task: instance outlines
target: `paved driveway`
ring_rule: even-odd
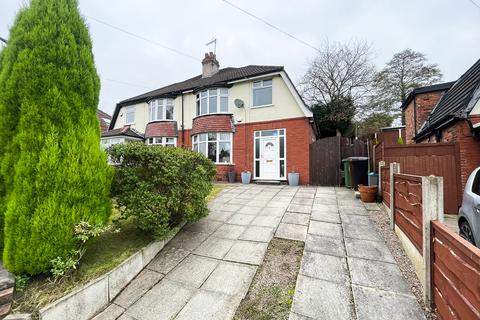
[[[367,211],[361,202],[354,199],[353,192],[346,189],[302,187],[246,185],[234,184],[226,186],[215,200],[210,203],[210,215],[199,222],[185,227],[150,264],[115,300],[97,319],[145,320],[170,319],[230,319],[247,291],[258,267],[261,263],[269,242],[273,236],[304,241],[306,245],[292,307],[291,319],[421,319],[423,314],[404,281],[386,246],[369,223]]]

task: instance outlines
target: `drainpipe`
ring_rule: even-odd
[[[181,114],[182,112],[181,119],[181,125],[182,143],[182,147],[184,147],[185,143],[184,120],[184,95],[182,91],[181,96],[182,101],[181,104]]]

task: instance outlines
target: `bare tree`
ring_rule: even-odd
[[[375,73],[375,69],[371,61],[371,45],[364,41],[353,41],[348,43],[332,43],[326,42],[319,53],[311,62],[302,82],[303,91],[303,96],[306,101],[311,104],[327,104],[333,101],[347,98],[352,100],[355,106],[362,105],[371,90],[372,81]]]
[[[373,100],[379,108],[393,113],[398,116],[400,112],[399,108],[401,104],[405,99],[410,91],[416,88],[437,83],[442,79],[442,74],[437,64],[429,64],[425,55],[420,52],[416,52],[411,49],[407,49],[393,55],[393,57],[386,65],[375,77],[375,85],[376,93]]]

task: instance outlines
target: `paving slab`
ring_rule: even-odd
[[[248,199],[244,199],[235,197],[233,198],[226,203],[229,204],[234,204],[245,205],[249,203],[251,201]],[[236,211],[235,209],[234,211]]]
[[[395,263],[394,259],[386,245],[382,242],[366,240],[347,238],[345,238],[345,243],[348,256],[367,259],[381,261],[386,262]]]
[[[213,258],[220,259],[224,258],[224,257],[233,245],[235,241],[231,239],[218,238],[211,236],[204,241],[194,252],[195,254]]]
[[[343,224],[362,225],[371,225],[371,222],[368,216],[364,215],[342,215],[342,217],[341,219]]]
[[[114,303],[124,308],[128,308],[130,306],[135,302],[146,292],[161,280],[164,276],[163,274],[147,269],[143,269],[140,273],[134,280],[129,283],[115,299]]]
[[[166,278],[170,280],[178,282],[183,283],[189,286],[199,288],[211,273],[215,269],[218,264],[219,260],[214,259],[195,255],[191,254],[180,263],[177,267],[167,274]]]
[[[345,237],[351,238],[368,240],[377,241],[383,241],[383,240],[376,231],[374,227],[370,224],[371,225],[360,224],[356,225],[352,224],[344,224],[343,229]]]
[[[363,207],[347,206],[341,206],[339,205],[338,209],[341,215],[368,215],[368,211]]]
[[[425,319],[424,314],[417,301],[413,296],[407,296],[385,291],[362,287],[353,285],[353,293],[356,304],[356,312],[358,320],[374,319],[383,320],[403,320],[407,319],[412,320],[416,320]]]
[[[300,274],[313,278],[346,284],[349,280],[349,274],[347,265],[347,261],[345,258],[318,253],[310,252],[306,251],[303,256],[300,270]]]
[[[242,208],[237,211],[237,213],[252,215],[256,215],[265,207],[251,206],[243,206]]]
[[[311,198],[299,197],[295,196],[291,201],[292,204],[296,204],[303,205],[312,206],[314,200]]]
[[[343,239],[312,235],[313,234],[307,234],[305,246],[305,252],[316,252],[328,254],[342,257],[347,255],[343,241]]]
[[[228,225],[229,224],[242,225],[249,225],[251,221],[256,217],[253,215],[243,214],[237,213],[233,215],[232,215],[229,220],[227,220]]]
[[[364,203],[365,208],[369,211],[380,211],[381,209],[378,203]]]
[[[274,228],[272,227],[250,226],[247,226],[246,230],[245,230],[239,238],[239,240],[245,240],[261,242],[268,242],[272,239],[274,232]]]
[[[211,220],[213,220],[223,222],[227,221],[233,214],[233,212],[221,211],[210,211],[209,215],[204,219]]]
[[[190,251],[192,251],[198,247],[209,235],[208,233],[199,232],[195,232],[184,230],[176,235],[170,242],[169,245],[175,248]]]
[[[271,200],[275,202],[283,202],[287,203],[291,202],[291,201],[293,198],[293,194],[290,196],[284,196],[286,195],[280,196],[278,195],[272,198]]]
[[[222,222],[213,220],[208,220],[204,219],[197,222],[189,224],[185,226],[185,229],[189,231],[206,233],[207,234],[211,234],[222,225]]]
[[[142,297],[132,306],[126,310],[126,314],[134,318],[144,320],[172,319],[186,304],[195,292],[195,289],[183,285],[167,279],[163,279]]]
[[[338,206],[335,204],[314,204],[312,207],[312,213],[313,211],[329,213],[334,213],[338,214],[339,212]]]
[[[294,204],[290,204],[287,209],[287,211],[292,212],[303,213],[310,214],[312,207],[311,205],[304,205]]]
[[[202,319],[219,320],[230,319],[234,316],[236,309],[240,303],[241,299],[237,297],[215,292],[203,290],[199,290],[186,305],[181,311],[175,319],[178,320],[197,320]]]
[[[321,221],[325,222],[336,223],[338,224],[341,223],[340,215],[338,213],[334,212],[325,211],[314,209],[316,210],[312,210],[312,213],[310,217],[311,220]]]
[[[231,248],[224,258],[224,260],[251,264],[255,265],[259,265],[262,261],[268,246],[268,243],[260,242],[249,241],[237,240]]]
[[[282,218],[282,222],[287,223],[308,226],[310,218],[310,214],[305,214],[290,212],[286,212]]]
[[[266,207],[260,211],[259,215],[273,216],[276,217],[282,217],[285,211],[285,208],[283,207]]]
[[[311,220],[309,225],[308,232],[308,233],[327,237],[342,238],[343,234],[342,232],[342,228],[340,224],[317,221]]]
[[[235,225],[229,224],[225,224],[221,226],[212,234],[212,236],[217,238],[234,239],[238,239],[239,236],[245,231],[246,227],[244,226]]]
[[[171,246],[166,246],[147,266],[148,269],[161,273],[166,274],[171,270],[187,256],[188,256],[189,252],[185,250],[175,248]]]
[[[119,320],[139,320],[134,318],[133,317],[128,315],[129,314],[124,313],[118,318],[116,319]]]
[[[92,319],[93,320],[114,320],[118,318],[125,310],[125,309],[115,304],[110,304],[108,307]]]
[[[270,200],[266,200],[262,199],[264,200],[251,200],[249,203],[250,206],[257,206],[264,207],[268,204]]]
[[[350,295],[350,289],[347,285],[313,278],[299,275],[297,279],[296,292],[292,307],[292,312],[315,319],[326,319],[347,320],[354,319],[353,314],[353,304]]]
[[[243,298],[247,292],[255,274],[257,267],[238,263],[228,262],[221,262],[202,286],[201,289],[213,291],[231,295],[237,295]]]
[[[289,316],[289,320],[315,320],[315,319],[305,316],[292,312],[291,312]]]
[[[352,283],[359,285],[387,291],[389,291],[411,295],[410,287],[405,280],[400,270],[396,264],[382,262],[350,257],[348,259]]]
[[[315,198],[314,203],[312,204],[319,205],[333,205],[337,206],[337,198],[334,196],[330,197],[319,197]]]
[[[270,227],[277,227],[281,219],[281,217],[258,215],[251,223],[251,225],[261,226]]]
[[[239,210],[242,206],[241,204],[232,204],[229,203],[225,204],[217,205],[213,206],[213,210],[218,211],[225,212],[223,211],[231,212],[235,212]]]
[[[308,227],[303,225],[285,223],[281,222],[283,223],[280,223],[275,234],[276,237],[286,239],[300,241],[305,241],[307,235]]]

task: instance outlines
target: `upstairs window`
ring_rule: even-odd
[[[156,99],[149,102],[149,117],[150,121],[169,120],[174,120],[174,99]]]
[[[130,107],[126,107],[125,114],[125,124],[127,125],[134,124],[135,120],[135,106],[128,106]]]
[[[273,104],[272,103],[272,79],[268,79],[266,80],[262,80],[253,82],[253,107],[265,106]]]
[[[196,115],[198,116],[207,114],[224,113],[228,113],[228,89],[224,88],[217,89],[213,89],[205,90],[201,92],[196,95]]]

